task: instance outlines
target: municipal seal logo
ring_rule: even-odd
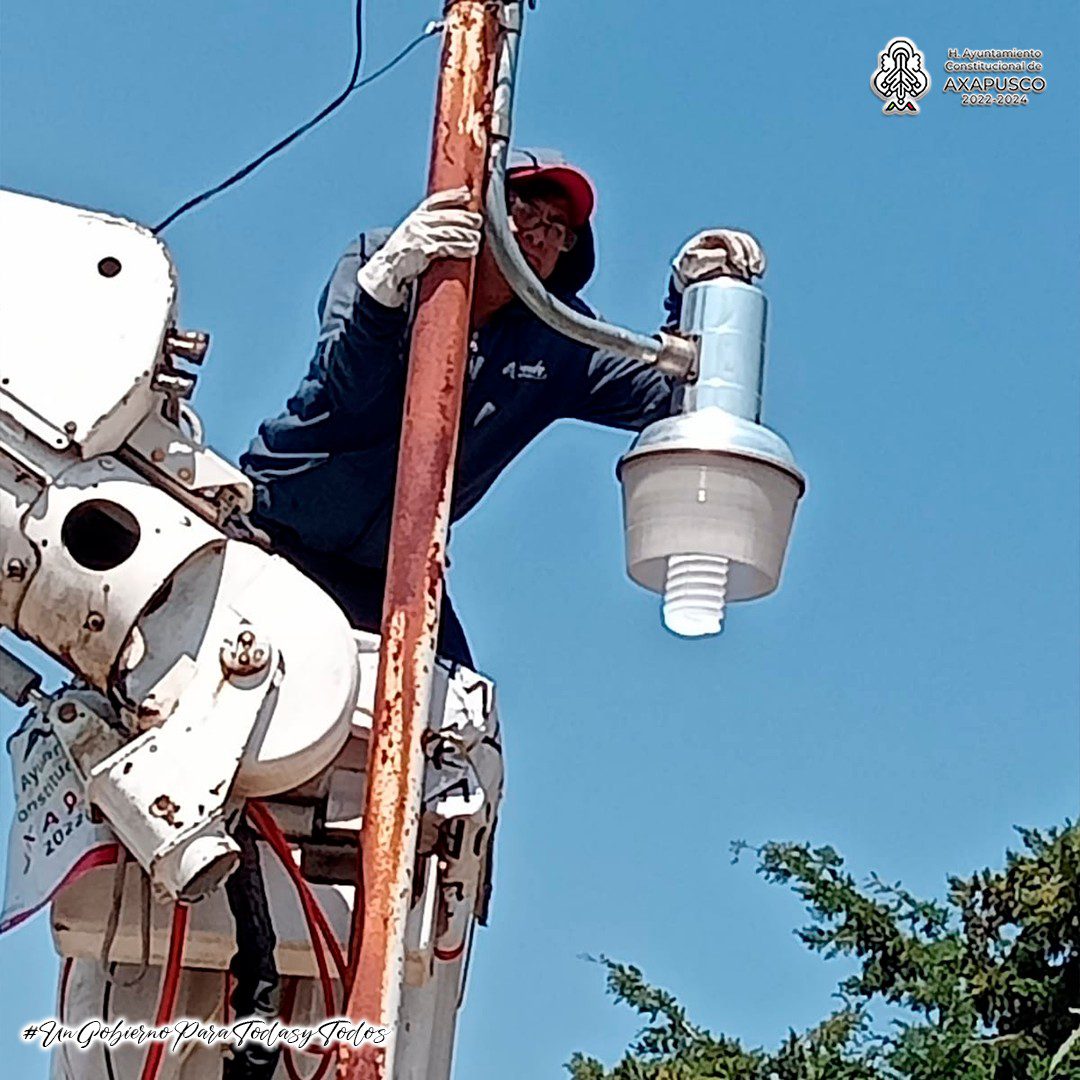
[[[872,91],[885,103],[881,111],[887,115],[914,115],[919,113],[918,99],[925,95],[930,88],[930,78],[924,67],[924,55],[911,40],[903,37],[894,37],[879,54],[879,65],[870,79]]]

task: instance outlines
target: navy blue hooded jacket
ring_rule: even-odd
[[[304,379],[280,415],[263,423],[240,464],[256,486],[255,520],[271,534],[364,567],[385,568],[402,417],[411,322],[411,304],[391,310],[364,293],[357,281],[357,270],[391,233],[384,229],[363,234],[344,251],[318,305],[321,328],[316,351]],[[575,418],[634,431],[672,412],[673,382],[651,367],[571,341],[549,328],[516,299],[495,313],[472,337],[451,519],[456,521],[475,505],[510,461],[548,425],[561,418]],[[586,223],[572,249],[561,256],[547,287],[573,307],[592,314],[577,294],[591,276],[595,265],[593,235]],[[669,290],[668,314],[677,316],[677,294]]]

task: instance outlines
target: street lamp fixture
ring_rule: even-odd
[[[727,277],[693,284],[685,291],[680,330],[698,343],[697,375],[682,390],[682,410],[645,428],[619,463],[617,471],[623,486],[627,568],[633,581],[663,596],[662,614],[665,627],[684,638],[714,635],[722,630],[727,602],[765,597],[777,588],[797,503],[807,483],[784,439],[760,423],[767,299],[758,287]]]

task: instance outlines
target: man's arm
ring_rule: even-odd
[[[407,350],[409,323],[409,306],[391,307],[382,304],[363,289],[357,275],[387,238],[387,230],[376,230],[364,234],[343,254],[319,301],[321,324],[316,363],[322,370],[322,378],[331,406],[338,411],[355,415],[369,413],[380,400],[382,393],[399,380]]]
[[[367,412],[389,385],[397,385],[402,376],[410,322],[409,303],[413,283],[436,258],[471,258],[479,248],[481,216],[462,207],[469,194],[464,188],[429,196],[392,232],[381,230],[363,235],[342,257],[320,302],[321,329],[318,361],[323,368],[330,401],[336,408],[355,413]]]
[[[603,350],[596,350],[589,359],[583,391],[577,405],[568,413],[571,417],[626,430],[639,430],[656,420],[672,414],[674,410],[674,395],[678,384],[652,366]]]
[[[721,276],[734,277],[748,282],[764,274],[766,266],[765,253],[756,239],[748,232],[724,228],[701,231],[686,242],[672,261],[672,272],[664,305],[667,316],[666,329],[677,328],[680,322],[683,292],[689,284]]]

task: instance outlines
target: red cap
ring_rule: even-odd
[[[576,230],[589,221],[595,205],[595,193],[591,181],[584,173],[567,164],[531,164],[507,169],[507,179],[511,187],[519,181],[537,178],[542,178],[559,186],[565,194],[569,202],[571,215],[570,225]]]

